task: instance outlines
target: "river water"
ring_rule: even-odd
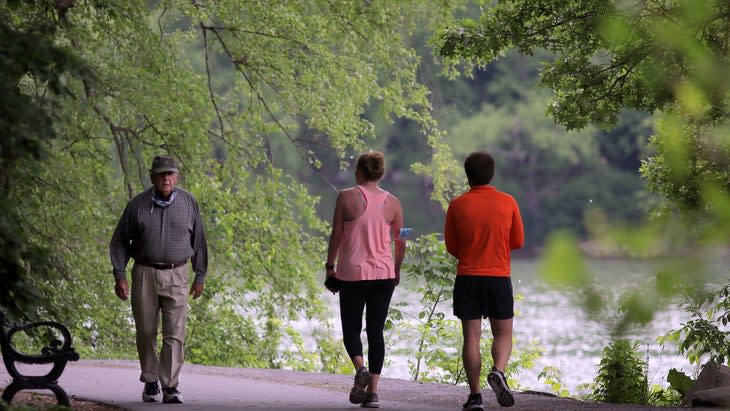
[[[547,286],[541,278],[539,261],[530,260],[513,261],[513,285],[515,294],[522,296],[516,303],[517,316],[514,322],[515,349],[519,350],[531,342],[542,350],[542,355],[532,368],[512,377],[518,381],[521,390],[531,389],[550,392],[550,388],[538,379],[538,374],[548,365],[561,371],[563,387],[573,394],[577,393],[579,385],[592,382],[597,373],[602,351],[610,341],[610,327],[604,322],[589,319],[579,302],[569,290],[557,290]],[[656,339],[670,331],[678,328],[690,318],[689,314],[675,305],[661,307],[648,325],[632,330],[626,337],[639,343],[642,357],[648,361],[648,371],[649,383],[667,386],[666,377],[669,370],[675,368],[693,376],[698,370],[679,354],[674,345],[661,346]],[[603,261],[589,261],[589,266],[601,291],[609,301],[628,288],[642,286],[656,269],[656,262],[607,260]],[[383,376],[410,379],[408,362],[413,356],[404,354],[404,347],[393,334],[398,331],[390,330],[386,336],[389,344]],[[408,302],[414,316],[422,298],[409,289],[408,283],[396,289],[392,302]],[[719,261],[713,267],[718,283],[727,277],[727,261]],[[450,299],[442,303],[439,309],[448,318],[453,318]],[[329,298],[331,309],[339,331],[336,298]],[[491,364],[488,351],[483,353],[485,365]],[[418,321],[414,318],[401,321]]]

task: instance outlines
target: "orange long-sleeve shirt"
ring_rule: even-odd
[[[524,229],[518,205],[515,199],[508,194],[499,191],[491,185],[472,186],[470,190],[452,200],[448,208],[445,222],[444,237],[447,251],[458,259],[457,275],[511,276],[511,250],[521,248],[524,243]]]

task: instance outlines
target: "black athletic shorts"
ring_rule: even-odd
[[[514,317],[514,301],[511,277],[456,275],[453,293],[453,314],[461,320],[471,320],[483,318],[502,319],[509,319]]]

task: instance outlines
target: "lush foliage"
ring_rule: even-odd
[[[58,108],[54,102],[55,96],[68,96],[71,92],[64,82],[66,77],[88,73],[83,63],[64,47],[57,44],[54,40],[63,9],[45,5],[30,11],[22,21],[4,20],[0,23],[0,133],[3,137],[0,143],[0,275],[4,285],[0,291],[0,306],[5,307],[8,315],[23,318],[38,318],[26,308],[46,301],[30,277],[43,278],[52,267],[49,250],[33,240],[34,236],[18,226],[23,217],[22,210],[10,197],[10,192],[15,189],[13,171],[23,164],[37,162],[44,158],[48,148],[47,143],[58,137],[53,124],[53,112]],[[34,84],[44,91],[41,95],[31,95],[23,91],[22,82]]]
[[[650,404],[663,407],[678,407],[682,401],[682,395],[672,386],[666,387],[656,384],[652,384],[649,390],[648,400]]]
[[[285,2],[108,1],[87,2],[3,1],[0,43],[0,131],[4,137],[0,154],[0,273],[6,286],[0,292],[0,305],[24,316],[51,316],[70,325],[83,357],[135,357],[129,307],[114,297],[107,253],[108,239],[127,199],[148,185],[147,168],[153,155],[170,152],[182,161],[182,186],[199,198],[213,258],[204,297],[191,303],[187,358],[194,362],[244,366],[288,367],[341,372],[349,367],[322,301],[322,290],[316,279],[328,229],[316,212],[334,203],[334,186],[351,182],[345,171],[353,153],[373,147],[389,152],[389,174],[383,184],[422,188],[403,204],[428,204],[430,189],[439,207],[430,207],[422,226],[439,230],[445,204],[466,185],[456,158],[478,147],[493,149],[511,162],[498,170],[499,185],[525,199],[527,225],[536,248],[547,233],[559,226],[580,233],[587,200],[593,200],[612,218],[637,220],[643,199],[636,195],[641,186],[634,172],[648,131],[646,114],[620,113],[619,106],[648,108],[619,101],[593,105],[565,98],[558,88],[580,83],[555,83],[556,96],[531,91],[541,58],[560,63],[560,59],[537,52],[537,59],[512,58],[462,80],[427,79],[438,70],[436,62],[426,61],[425,39],[434,26],[448,23],[456,3],[329,1]],[[415,264],[426,279],[420,328],[413,334],[419,348],[413,360],[414,378],[461,382],[458,324],[440,315],[448,270]],[[540,107],[551,98],[571,100],[572,106],[553,108],[557,119],[573,117],[568,127],[625,116],[621,125],[630,131],[587,129],[563,136],[565,130],[542,120]],[[600,34],[572,29],[560,35],[579,35],[575,50],[588,52]],[[530,347],[515,354],[511,375],[532,364],[537,351]],[[652,180],[660,193],[676,171],[669,159]],[[447,264],[433,238],[422,246],[434,264]],[[586,66],[566,65],[552,71],[555,80],[572,68],[580,75]],[[434,109],[449,132],[447,140],[437,128],[431,113]],[[313,328],[309,336],[290,325],[302,319]],[[519,18],[560,10],[560,1]],[[413,163],[418,180],[398,179]],[[660,154],[677,148],[656,136]],[[712,209],[720,217],[726,203],[715,201]],[[559,383],[559,375],[547,372],[545,378]],[[590,93],[606,91],[607,80]],[[318,189],[302,184],[317,179]],[[598,107],[599,116],[585,111]]]
[[[729,83],[721,78],[715,62],[726,55],[727,2],[712,1],[701,4],[690,1],[630,1],[626,2],[590,0],[542,2],[538,0],[521,0],[500,3],[484,12],[477,20],[465,19],[442,30],[436,42],[442,55],[453,58],[467,58],[482,66],[497,58],[506,50],[514,48],[525,54],[544,49],[557,54],[557,58],[547,62],[541,73],[541,83],[556,91],[554,103],[549,106],[549,111],[557,121],[571,128],[580,128],[590,124],[614,124],[621,109],[628,108],[651,111],[674,103],[677,84],[694,79],[687,77],[694,74],[709,95],[720,97],[706,101],[721,112],[725,104],[723,99]]]
[[[684,0],[640,1],[559,0],[545,3],[537,0],[513,0],[486,7],[478,19],[466,18],[443,28],[434,42],[441,53],[455,64],[463,58],[472,65],[484,66],[513,48],[527,55],[548,51],[538,82],[554,92],[545,110],[558,122],[568,128],[582,129],[590,124],[607,127],[615,124],[622,110],[628,108],[654,113],[657,119],[651,141],[654,152],[642,162],[641,171],[647,180],[649,190],[662,196],[664,205],[652,208],[655,219],[650,223],[625,227],[610,220],[601,212],[591,213],[592,235],[598,239],[630,250],[637,256],[682,251],[682,258],[668,258],[653,280],[655,288],[638,290],[625,299],[624,312],[629,320],[646,323],[667,297],[673,295],[677,284],[697,284],[707,279],[703,261],[713,257],[706,249],[728,247],[730,196],[730,143],[730,82],[727,77],[730,4],[719,0],[700,2]],[[727,357],[725,335],[717,332],[715,319],[700,318],[685,325],[680,342],[682,351],[695,360],[704,355],[718,359]],[[589,297],[591,280],[576,248],[577,242],[564,235],[556,235],[547,250],[558,253],[548,258],[548,267],[556,278],[584,286]],[[589,310],[598,311],[601,305],[587,297]],[[715,312],[724,312],[719,301],[714,301]]]
[[[706,363],[721,364],[727,364],[730,359],[730,331],[727,330],[730,323],[730,285],[726,285],[718,291],[707,293],[696,290],[686,289],[684,293],[684,300],[681,305],[687,312],[691,313],[693,318],[685,323],[680,328],[669,333],[661,338],[661,342],[671,342],[677,345],[681,353],[687,356],[691,363],[699,366]]]
[[[611,2],[590,0],[542,2],[534,0],[501,2],[484,11],[478,20],[466,19],[442,29],[436,42],[441,53],[454,61],[463,58],[480,65],[490,62],[512,47],[528,55],[546,49],[556,57],[544,59],[539,83],[553,90],[552,102],[547,105],[547,111],[558,122],[569,128],[582,128],[591,123],[606,126],[614,125],[622,109],[629,108],[662,113],[652,140],[657,153],[645,160],[642,169],[652,191],[662,194],[669,203],[664,215],[675,209],[687,214],[703,213],[718,200],[711,195],[713,190],[728,195],[728,113],[727,45],[724,40],[728,35],[728,3],[721,1],[697,2],[678,0],[673,1]],[[698,238],[691,235],[685,238],[691,242]]]
[[[638,344],[624,339],[615,339],[604,349],[597,376],[595,380],[595,388],[593,395],[598,401],[613,403],[644,404],[648,403],[648,383],[646,373],[647,362],[642,359],[638,350]]]
[[[562,372],[556,367],[550,366],[546,366],[538,375],[538,379],[547,385],[551,390],[554,394],[562,397],[566,397],[570,395],[570,393],[566,388],[563,383],[562,378]]]
[[[19,131],[4,141],[2,170],[3,238],[3,278],[16,279],[3,288],[2,306],[27,303],[15,310],[27,316],[44,315],[46,307],[56,307],[54,318],[70,325],[82,356],[135,357],[129,307],[114,297],[107,246],[112,230],[127,200],[149,184],[147,168],[153,155],[170,152],[182,165],[181,187],[194,193],[200,204],[209,239],[211,262],[205,298],[191,302],[187,359],[203,363],[338,370],[343,363],[328,332],[311,331],[320,349],[313,355],[291,323],[302,318],[321,330],[331,329],[316,277],[320,266],[310,263],[324,253],[326,226],[315,212],[319,200],[307,192],[294,175],[284,174],[278,166],[277,148],[288,146],[305,165],[316,168],[320,163],[311,148],[318,146],[343,161],[350,152],[365,150],[375,128],[363,115],[368,105],[377,102],[383,119],[406,118],[417,123],[427,139],[441,140],[428,111],[427,89],[416,80],[417,56],[405,39],[424,22],[441,23],[451,9],[425,6],[417,2],[375,3],[322,1],[279,4],[223,1],[207,3],[181,1],[135,2],[116,0],[101,2],[55,2],[63,11],[44,1],[2,2],[4,40],[14,47],[2,47],[3,82],[2,104],[4,128]],[[47,155],[42,162],[34,161],[43,150]],[[37,288],[36,296],[24,284]]]
[[[427,235],[408,243],[408,257],[404,266],[410,284],[414,284],[414,291],[422,297],[423,306],[418,308],[416,319],[418,323],[417,330],[417,339],[415,343],[415,357],[410,366],[412,380],[417,381],[428,373],[421,368],[426,368],[435,363],[436,358],[444,359],[449,356],[444,350],[449,350],[452,357],[454,356],[453,350],[457,345],[459,339],[458,324],[455,320],[446,318],[441,306],[449,301],[453,287],[455,259],[446,252],[443,244],[435,234]],[[463,381],[465,377],[461,365],[460,356],[457,356],[451,364],[445,367],[446,378],[455,382]],[[403,313],[397,313],[397,317],[403,320]],[[445,365],[449,363],[441,361]]]
[[[645,192],[645,185],[638,172],[641,161],[647,153],[646,145],[651,132],[652,118],[646,113],[627,111],[619,115],[619,123],[613,130],[601,130],[593,127],[571,133],[544,116],[544,107],[551,94],[535,90],[543,53],[532,56],[521,56],[513,52],[485,67],[455,78],[438,77],[441,66],[431,55],[424,38],[430,34],[424,29],[414,38],[421,62],[419,68],[420,78],[428,85],[434,115],[447,138],[431,147],[423,137],[417,122],[406,120],[385,124],[380,120],[376,107],[371,107],[365,115],[374,122],[377,137],[370,144],[386,154],[386,173],[382,185],[397,194],[403,203],[408,205],[407,221],[421,234],[442,231],[444,211],[449,200],[466,189],[466,181],[460,161],[470,152],[479,149],[493,150],[498,157],[495,185],[515,196],[521,205],[526,227],[526,252],[535,252],[541,248],[548,233],[556,227],[568,229],[584,239],[587,235],[583,217],[588,208],[604,210],[608,217],[632,224],[640,222],[650,198]],[[331,197],[331,188],[322,183],[321,175],[335,184],[343,182],[345,174],[336,168],[336,161],[325,161],[318,175],[312,175],[294,160],[285,167],[301,177],[312,192]],[[320,205],[320,215],[329,218],[332,212],[331,201]]]
[[[464,158],[474,149],[486,149],[495,155],[497,167],[493,184],[516,197],[521,207],[528,247],[540,247],[550,233],[558,229],[571,231],[581,238],[588,237],[584,217],[592,209],[603,209],[609,219],[616,221],[640,221],[644,213],[641,202],[637,201],[644,186],[638,174],[638,154],[632,169],[621,169],[619,165],[611,163],[610,154],[603,150],[620,150],[617,143],[609,144],[600,139],[601,132],[594,128],[568,132],[543,114],[544,108],[550,99],[548,94],[529,88],[520,93],[518,97],[493,96],[470,115],[456,117],[445,122],[450,135],[457,136],[452,148],[455,157]],[[537,65],[537,59],[521,58],[512,54],[494,64],[500,80],[491,81],[491,86],[518,82],[510,75],[512,66],[519,64],[525,66],[524,70]],[[632,142],[627,145],[640,152],[641,142]],[[630,116],[621,125],[631,127]],[[630,157],[623,154],[616,156],[626,161]],[[641,131],[629,134],[639,139]],[[649,134],[644,129],[644,139]]]

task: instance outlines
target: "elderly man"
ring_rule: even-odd
[[[130,258],[134,259],[132,274],[131,305],[136,328],[136,342],[141,370],[140,382],[146,383],[141,398],[146,402],[160,401],[160,382],[162,386],[162,402],[167,403],[183,403],[183,398],[178,388],[178,377],[183,361],[189,278],[188,260],[192,262],[195,278],[189,290],[194,299],[202,295],[208,260],[206,239],[196,200],[191,193],[176,187],[179,173],[175,160],[169,156],[157,156],[153,161],[150,173],[152,187],[142,192],[129,201],[117,225],[110,243],[110,253],[116,285],[115,292],[120,299],[127,300],[130,294],[129,285],[126,278],[126,267]],[[157,353],[157,338],[160,313],[162,320],[162,346],[159,357]]]

